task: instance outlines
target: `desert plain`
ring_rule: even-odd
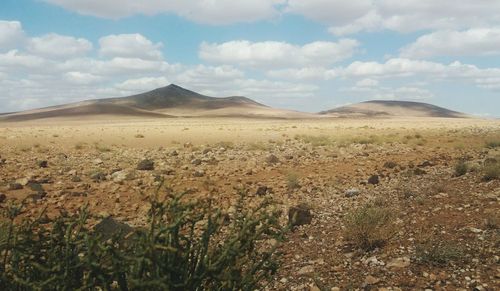
[[[25,202],[24,216],[35,216],[43,212],[50,220],[62,211],[72,213],[87,204],[92,214],[91,224],[109,217],[135,227],[144,226],[149,197],[162,182],[171,192],[183,192],[191,198],[211,197],[222,210],[232,213],[238,192],[244,191],[248,204],[256,203],[266,197],[271,198],[282,212],[283,225],[287,223],[289,210],[299,205],[306,208],[304,220],[287,233],[280,247],[280,270],[264,288],[270,290],[495,290],[500,287],[500,181],[498,177],[500,158],[500,121],[474,118],[324,118],[306,119],[240,118],[122,118],[110,115],[97,118],[55,118],[32,121],[0,123],[0,207],[11,202]],[[346,217],[367,205],[379,209],[390,218],[374,225],[381,231],[375,235],[381,242],[368,249],[360,247]]]

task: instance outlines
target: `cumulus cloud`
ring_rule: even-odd
[[[25,35],[20,22],[18,21],[6,21],[0,20],[0,51],[12,49],[17,47],[24,39]]]
[[[163,77],[146,77],[134,79],[129,79],[122,82],[114,85],[114,87],[118,89],[123,91],[127,91],[131,93],[141,93],[150,90],[154,88],[162,87],[170,83],[166,77],[162,76]]]
[[[162,59],[162,54],[160,50],[162,46],[161,42],[155,44],[141,34],[121,34],[119,35],[110,35],[100,38],[99,41],[100,47],[99,52],[102,56],[111,57],[138,58],[152,60],[157,60]]]
[[[211,24],[224,24],[240,22],[248,22],[272,18],[277,16],[279,13],[276,6],[285,2],[285,0],[213,0],[209,1],[203,0],[195,0],[191,1],[179,0],[145,0],[139,2],[135,0],[102,0],[98,1],[78,0],[45,0],[46,2],[57,5],[69,10],[83,14],[106,18],[120,18],[138,14],[152,15],[166,13],[173,13],[197,22]]]
[[[68,58],[82,56],[91,51],[93,47],[91,42],[85,39],[51,33],[40,37],[36,37],[32,38],[28,41],[27,48],[28,51],[33,54],[50,58]]]
[[[199,50],[199,54],[200,58],[211,63],[230,64],[253,67],[278,68],[286,67],[323,65],[332,64],[351,57],[359,46],[359,42],[352,39],[342,39],[337,42],[331,42],[321,41],[313,42],[300,46],[284,42],[269,41],[261,42],[252,42],[244,40],[238,41],[231,41],[219,44],[213,43],[202,43]]]
[[[436,56],[483,56],[500,55],[500,28],[476,28],[462,31],[450,30],[437,31],[421,36],[413,43],[405,47],[401,51],[401,56],[411,58],[426,58]]]
[[[388,86],[379,86],[378,83],[379,82],[370,84],[370,86],[366,86],[366,84],[361,84],[358,81],[355,86],[347,88],[342,88],[341,91],[346,92],[358,98],[368,99],[387,100],[423,100],[432,98],[435,95],[427,89],[419,87],[409,86],[394,87]]]
[[[500,1],[482,0],[462,0],[458,6],[456,0],[442,0],[438,1],[432,0],[369,0],[353,1],[331,0],[312,0],[308,1],[294,0],[289,0],[286,10],[293,13],[303,15],[309,18],[326,24],[330,26],[329,31],[336,35],[344,35],[364,31],[371,31],[385,29],[401,32],[410,32],[422,30],[435,30],[458,29],[485,26],[498,25],[500,21],[498,14],[500,7]]]

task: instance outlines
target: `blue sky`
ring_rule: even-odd
[[[459,6],[452,0],[435,1],[431,0],[359,0],[355,1],[333,0],[154,0],[135,1],[131,0],[1,0],[0,8],[0,113],[97,98],[131,95],[173,83],[212,96],[243,95],[272,106],[315,112],[346,104],[375,99],[409,100],[426,102],[481,116],[500,117],[500,0],[463,0]]]

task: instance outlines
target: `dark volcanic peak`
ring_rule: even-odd
[[[111,98],[97,100],[101,103],[106,103],[125,104],[129,106],[133,106],[147,110],[158,110],[179,107],[183,108],[210,109],[222,108],[226,107],[248,105],[265,106],[248,98],[235,96],[222,98],[206,96],[183,88],[174,84],[170,84],[170,85],[147,92],[127,97]]]
[[[426,103],[410,101],[378,100],[371,101],[367,101],[355,104],[344,106],[321,112],[319,113],[324,115],[326,114],[342,116],[361,116],[368,117],[385,116],[389,117],[392,116],[415,117],[436,117],[459,118],[468,117],[463,113],[454,111],[441,107]]]

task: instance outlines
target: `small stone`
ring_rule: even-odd
[[[351,189],[349,189],[345,191],[345,197],[351,198],[352,197],[358,196],[360,194],[360,190],[353,188]]]
[[[379,184],[379,176],[377,175],[373,175],[369,177],[368,182],[370,184],[374,185]]]
[[[0,203],[1,203],[5,202],[6,198],[7,198],[5,194],[1,193],[0,194]]]
[[[21,184],[17,183],[13,182],[15,183],[10,183],[9,186],[9,188],[7,189],[12,190],[18,190],[23,189],[23,186]]]
[[[48,166],[48,162],[45,160],[39,160],[41,161],[37,161],[37,164],[39,168],[47,168]]]
[[[198,166],[196,165],[201,165],[202,161],[199,159],[193,159],[191,162],[191,164],[195,165]]]
[[[99,171],[97,172],[92,173],[90,177],[93,181],[98,182],[106,180],[106,175],[102,172]]]
[[[16,182],[17,183],[22,184],[20,185],[25,186],[29,183],[29,179],[27,178],[19,178],[21,179],[17,179]]]
[[[270,155],[266,157],[266,162],[269,164],[275,164],[279,162],[279,159],[273,154]]]
[[[100,159],[94,159],[93,162],[94,165],[99,165],[103,164],[103,161]]]
[[[80,177],[78,176],[73,176],[71,179],[71,181],[77,183],[82,181]]]
[[[422,175],[426,174],[426,171],[423,170],[419,168],[415,168],[413,172],[415,175]]]
[[[367,285],[373,285],[378,283],[379,281],[380,283],[380,279],[372,276],[370,275],[369,275],[365,278],[364,283]]]
[[[145,160],[140,161],[137,166],[137,170],[145,171],[149,171],[154,170],[154,161],[147,159],[143,159]]]
[[[288,217],[289,223],[292,227],[295,226],[310,224],[312,220],[312,215],[309,207],[305,204],[300,204],[298,205],[290,208],[288,213]]]
[[[410,258],[406,257],[400,257],[402,258],[398,258],[394,259],[387,264],[387,267],[390,268],[405,268],[409,266],[411,261],[410,262]]]
[[[128,180],[133,180],[134,178],[134,174],[131,172],[124,170],[120,171],[119,171],[112,174],[111,177],[113,181],[119,183]]]
[[[101,237],[104,241],[109,239],[116,235],[125,236],[129,233],[133,231],[133,228],[126,224],[121,222],[117,221],[108,215],[108,216],[98,223],[94,228],[95,233],[101,235]]]
[[[265,195],[268,191],[269,188],[266,186],[259,186],[256,192],[257,197],[258,196],[262,196]]]
[[[392,169],[396,167],[397,165],[396,163],[392,161],[389,161],[383,164],[385,165],[382,165],[386,168]]]
[[[314,272],[314,267],[309,265],[307,266],[305,266],[298,270],[297,274],[300,275],[304,275],[309,274]]]
[[[194,177],[203,177],[205,174],[206,173],[202,170],[195,170],[193,174]]]

